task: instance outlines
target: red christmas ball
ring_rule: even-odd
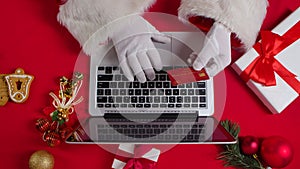
[[[257,153],[259,148],[259,142],[258,138],[257,138],[253,136],[247,136],[241,139],[241,149],[244,154],[248,155],[252,155]]]
[[[269,166],[271,167],[278,168],[282,168],[286,166],[292,161],[293,155],[293,150],[291,144],[285,139],[281,137],[277,136],[273,136],[263,140],[261,147],[261,152],[260,150],[262,160]]]

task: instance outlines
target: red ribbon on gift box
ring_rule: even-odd
[[[300,20],[296,24],[283,35],[281,36],[270,31],[261,31],[261,42],[254,45],[254,49],[256,50],[259,55],[241,74],[242,79],[247,82],[251,79],[256,82],[264,85],[265,86],[275,86],[276,84],[275,72],[286,82],[300,95],[300,82],[296,78],[296,76],[287,69],[278,61],[275,58],[276,55],[300,38]]]
[[[150,151],[151,151],[152,148],[148,146],[144,145],[137,145],[134,150],[134,154],[129,153],[122,150],[119,150],[115,157],[115,159],[119,160],[123,162],[126,162],[126,164],[123,169],[155,169],[156,167],[156,162],[145,158],[140,157],[145,154]]]

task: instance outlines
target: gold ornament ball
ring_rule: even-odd
[[[34,152],[31,156],[29,160],[29,169],[53,169],[54,167],[54,158],[52,154],[47,151],[43,150],[39,150],[39,151]]]

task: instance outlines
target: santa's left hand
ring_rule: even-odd
[[[196,70],[200,70],[204,67],[209,76],[212,77],[216,75],[229,65],[231,61],[231,46],[230,37],[231,33],[223,24],[219,23],[216,22],[212,27],[208,33],[204,42],[203,48],[202,49],[199,54],[193,52],[188,60],[189,64],[193,64],[193,68]]]

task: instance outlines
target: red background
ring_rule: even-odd
[[[114,155],[95,145],[63,145],[56,148],[48,148],[41,139],[41,135],[35,128],[34,124],[36,119],[43,116],[41,109],[49,105],[49,97],[48,93],[58,88],[58,78],[63,75],[70,76],[73,70],[80,48],[78,44],[67,31],[57,23],[56,16],[58,9],[54,0],[16,0],[2,2],[0,13],[2,23],[0,27],[0,74],[13,73],[17,67],[22,67],[27,73],[35,76],[29,99],[23,105],[10,102],[5,106],[0,108],[0,126],[1,130],[0,143],[0,168],[13,169],[28,168],[28,159],[35,150],[45,149],[51,152],[55,158],[55,169],[74,168],[103,169],[110,168]],[[300,165],[300,138],[297,133],[300,129],[299,121],[300,99],[298,99],[279,115],[272,115],[269,111],[258,99],[230,67],[225,70],[227,81],[227,100],[225,110],[222,119],[229,119],[238,123],[241,127],[241,136],[252,135],[259,137],[266,137],[274,135],[279,135],[286,138],[292,143],[295,154],[292,162],[286,169],[297,169]],[[190,168],[219,169],[223,168],[221,161],[215,160],[219,151],[219,146],[211,145],[178,145],[168,152],[161,154],[157,167],[161,169],[170,168]],[[267,16],[262,29],[269,31],[300,5],[299,0],[270,0],[270,5]],[[175,13],[179,2],[173,0],[171,4],[166,4],[167,0],[160,0],[151,10],[156,11],[164,11],[170,13]],[[233,53],[233,61],[240,57],[240,53]]]

